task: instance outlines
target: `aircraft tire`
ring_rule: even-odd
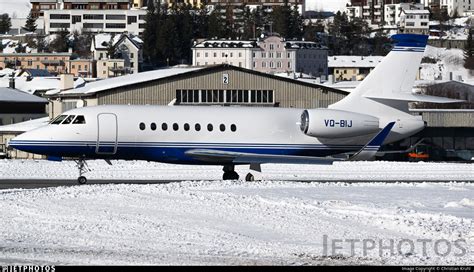
[[[255,180],[254,176],[250,173],[248,173],[245,178],[245,181],[250,182],[256,181]]]
[[[223,176],[223,180],[237,180],[239,179],[239,175],[234,171],[230,172],[224,172]]]
[[[83,176],[80,176],[77,180],[79,184],[86,184],[87,182],[87,178]]]

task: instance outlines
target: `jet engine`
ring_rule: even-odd
[[[341,138],[365,135],[379,131],[379,119],[373,116],[353,112],[329,109],[309,109],[302,112],[301,117],[301,123],[300,128],[302,132],[309,136],[327,138]]]

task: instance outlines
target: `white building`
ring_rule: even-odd
[[[469,16],[471,12],[469,11],[474,10],[474,1],[472,0],[420,0],[421,3],[426,7],[438,7],[447,11],[448,15],[453,16],[456,11],[458,16]]]
[[[107,78],[116,75],[130,74],[139,72],[139,68],[143,60],[143,56],[142,47],[143,41],[137,37],[130,34],[114,35],[101,33],[94,35],[91,45],[91,51],[93,55],[93,59],[97,61],[97,77],[102,78]],[[109,56],[108,53],[109,43],[114,47],[114,56]]]
[[[192,49],[193,53],[193,66],[203,66],[219,64],[228,64],[249,69],[252,69],[252,55],[254,51],[258,50],[258,46],[255,41],[223,40],[207,40],[194,45]]]
[[[441,0],[441,8],[445,8],[450,16],[454,16],[456,12],[458,16],[462,16],[466,11],[474,9],[474,1],[472,0]]]
[[[406,33],[410,33],[429,34],[429,10],[402,10],[402,14],[400,20],[400,28],[401,32]]]
[[[384,17],[385,25],[387,26],[391,26],[395,27],[399,25],[401,18],[403,9],[404,10],[420,10],[424,9],[424,8],[423,4],[401,3],[397,4],[386,4],[384,7]]]
[[[45,34],[56,33],[62,29],[68,29],[71,33],[75,31],[81,32],[85,30],[92,32],[120,33],[127,32],[135,35],[139,35],[144,31],[146,10],[88,10],[75,9],[71,10],[48,10],[44,11]]]
[[[363,9],[362,6],[348,6],[347,8],[346,6],[345,12],[347,16],[349,21],[351,21],[355,19],[353,18],[362,18]]]
[[[277,36],[270,36],[258,41],[240,41],[218,40],[207,40],[195,45],[192,49],[193,51],[193,66],[201,66],[221,64],[228,64],[267,73],[301,73],[310,74],[316,77],[327,75],[327,48],[321,46],[314,42],[298,41],[288,41]]]

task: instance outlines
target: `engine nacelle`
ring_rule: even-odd
[[[379,131],[379,119],[373,116],[346,111],[329,109],[310,109],[308,110],[304,110],[301,116],[301,123],[300,128],[306,135],[314,137],[331,138],[341,138],[365,135]]]

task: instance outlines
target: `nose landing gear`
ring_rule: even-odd
[[[77,180],[79,184],[83,184],[87,183],[87,179],[83,174],[90,171],[90,169],[87,164],[84,158],[81,158],[76,161],[76,162],[79,172],[79,176]]]

